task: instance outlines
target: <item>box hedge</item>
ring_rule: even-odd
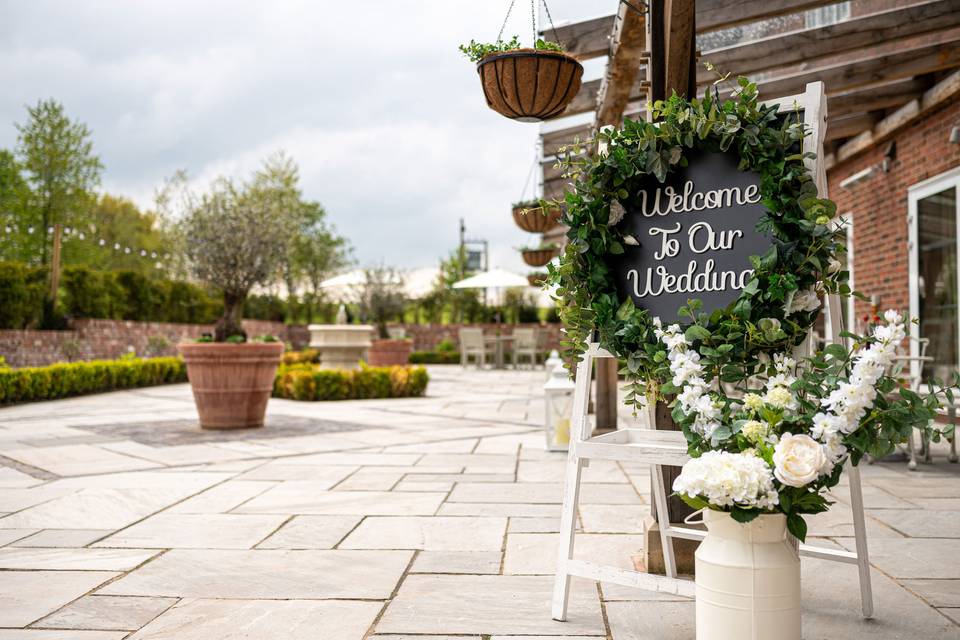
[[[187,381],[185,365],[179,357],[161,357],[148,359],[130,358],[69,363],[60,363],[42,367],[30,367],[15,369],[0,365],[0,405],[54,399],[131,388],[183,382]]]
[[[424,396],[429,377],[424,367],[393,366],[389,367],[371,367],[364,365],[358,371],[332,370],[322,370],[310,363],[281,365],[276,375],[273,396],[287,399],[312,401],[412,397]]]

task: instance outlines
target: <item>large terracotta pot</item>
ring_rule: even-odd
[[[562,52],[530,49],[520,49],[511,51],[488,54],[477,65],[488,107],[507,117],[523,122],[537,122],[561,115],[580,89],[583,67],[574,57]]]
[[[272,391],[276,371],[284,349],[283,343],[184,343],[177,346],[186,364],[188,377],[191,384],[202,428],[209,429],[227,429],[259,427],[263,426],[266,406]]]
[[[749,523],[738,523],[728,513],[704,510],[704,521],[709,532],[695,553],[696,607],[696,640],[801,640],[801,586],[800,561],[796,549],[787,540],[786,519],[783,514],[760,515]]]
[[[375,339],[372,342],[368,352],[368,364],[372,366],[383,366],[404,365],[408,364],[410,355],[412,351],[412,341],[405,339]]]

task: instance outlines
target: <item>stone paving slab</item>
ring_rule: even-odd
[[[552,576],[484,576],[408,575],[375,629],[379,633],[410,634],[478,634],[563,635],[599,635],[604,633],[603,621],[594,585],[582,581],[571,589],[572,595],[566,623],[554,621],[550,616],[553,582]]]
[[[291,519],[279,529],[256,546],[261,549],[332,549],[350,533],[362,520],[362,516],[349,516],[321,515],[319,516],[296,516]]]
[[[174,385],[0,409],[0,450],[26,450],[71,476],[65,477],[0,455],[0,640],[224,639],[321,637],[337,640],[622,640],[626,638],[693,638],[692,601],[615,585],[574,580],[572,621],[562,624],[549,619],[566,454],[545,451],[541,427],[543,372],[493,372],[434,366],[428,398],[316,403],[271,400],[266,428],[226,434],[198,430],[188,385]],[[861,622],[855,567],[804,560],[805,639],[960,638],[960,567],[957,560],[960,466],[945,462],[945,444],[934,445],[934,462],[909,473],[904,463],[884,462],[862,467],[878,615],[874,622]],[[576,555],[628,568],[643,547],[642,519],[649,509],[649,465],[597,462],[585,471]],[[828,513],[807,519],[818,545],[852,546],[848,485],[844,480],[834,492],[839,503]],[[153,467],[122,471],[148,453]],[[627,413],[618,422],[633,424]]]
[[[249,549],[278,529],[288,518],[282,515],[214,514],[193,514],[161,513],[141,521],[97,543],[98,547],[153,548]]]
[[[120,574],[113,572],[91,571],[3,571],[0,582],[0,627],[23,627],[49,614],[107,581]]]
[[[286,640],[361,640],[382,607],[381,603],[332,601],[222,600],[199,599],[186,601],[168,611],[132,636],[130,640],[232,640],[240,638],[282,638]]]
[[[177,598],[138,597],[134,598],[93,595],[80,598],[41,621],[37,624],[45,628],[64,629],[115,630],[119,629],[131,631],[139,629],[178,602]]]
[[[243,551],[221,550],[185,550],[175,549],[102,589],[99,593],[113,595],[256,599],[386,599],[390,596],[410,562],[413,553],[408,551],[264,550]]]
[[[138,549],[103,549],[33,548],[6,547],[0,550],[0,569],[45,570],[121,571],[129,571],[157,555],[157,551]]]
[[[507,518],[473,517],[437,517],[367,517],[338,547],[344,549],[411,549],[439,551],[501,550],[507,523]]]

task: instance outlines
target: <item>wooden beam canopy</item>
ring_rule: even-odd
[[[618,124],[629,101],[637,97],[630,92],[640,76],[641,61],[645,59],[646,29],[645,16],[626,4],[620,3],[610,46],[610,56],[607,66],[606,74],[601,82],[597,97],[595,122],[597,128],[609,124]]]
[[[761,20],[781,16],[835,3],[839,0],[698,0],[696,10],[696,32],[701,33],[719,30]],[[562,25],[556,28],[556,35],[551,28],[542,32],[544,39],[563,43],[568,52],[582,60],[605,56],[608,52],[609,37],[615,27],[616,15],[608,15],[580,22]]]

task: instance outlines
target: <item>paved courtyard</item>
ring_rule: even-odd
[[[464,372],[456,367],[434,367],[427,399],[330,403],[271,400],[268,427],[251,433],[203,433],[194,427],[195,414],[188,386],[177,385],[0,409],[0,640],[192,640],[249,639],[398,640],[478,636],[500,640],[562,636],[568,639],[662,640],[693,639],[693,603],[612,585],[575,581],[568,623],[553,622],[549,612],[565,456],[543,450],[541,372]],[[863,469],[877,619],[861,621],[855,566],[804,559],[805,639],[960,639],[960,465],[951,465],[937,449],[934,463],[909,473],[904,463],[876,464]],[[644,466],[594,463],[585,473],[577,555],[628,568],[643,548],[642,519],[648,512],[649,470]],[[830,513],[810,520],[810,530],[824,544],[851,547],[852,524],[842,501]]]

